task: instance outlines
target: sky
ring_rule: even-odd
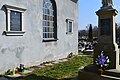
[[[98,24],[98,18],[95,12],[99,10],[102,5],[101,1],[102,3],[102,0],[79,0],[78,3],[79,7],[78,8],[79,13],[78,24],[78,28],[79,30],[86,29],[88,29],[85,27],[89,24],[93,24],[91,25],[97,26]],[[117,8],[118,14],[115,18],[116,22],[119,23],[120,23],[120,0],[113,0],[113,6],[116,10]]]

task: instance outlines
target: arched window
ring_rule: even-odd
[[[46,40],[53,40],[57,39],[57,16],[56,5],[54,0],[43,0],[43,39]]]

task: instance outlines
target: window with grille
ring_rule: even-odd
[[[53,5],[53,0],[43,0],[43,39],[49,39],[47,40],[52,39],[56,39],[57,37],[56,38],[57,32],[57,27],[56,23],[57,25],[56,14],[56,7],[54,3]]]

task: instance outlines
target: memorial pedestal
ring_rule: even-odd
[[[101,51],[103,51],[105,56],[108,56],[111,62],[109,68],[110,69],[119,69],[119,51],[118,46],[116,42],[116,34],[115,21],[115,17],[117,14],[117,10],[112,8],[110,9],[101,9],[96,12],[96,13],[98,16],[99,23],[98,24],[99,28],[98,26],[99,34],[98,43],[95,47],[94,52],[94,63],[95,65],[95,61],[98,55],[100,55]]]
[[[99,33],[98,42],[95,47],[94,51],[94,55],[93,64],[91,65],[87,65],[89,66],[83,67],[85,68],[79,71],[79,76],[80,80],[89,80],[87,79],[96,80],[120,80],[120,73],[119,58],[119,51],[118,46],[116,42],[116,36],[115,21],[115,17],[117,14],[118,13],[116,9],[113,9],[112,7],[104,8],[104,7],[102,8],[95,13],[98,15],[98,31]],[[98,75],[98,69],[96,65],[96,61],[95,63],[97,56],[98,58],[98,54],[99,56],[103,50],[105,56],[108,56],[110,60],[110,64],[108,68],[108,69],[103,72],[103,75]]]

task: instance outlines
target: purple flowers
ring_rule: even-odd
[[[20,71],[18,72],[23,72],[25,68],[24,64],[20,64],[18,70]]]
[[[105,61],[106,63],[106,58],[105,57],[102,53],[101,51],[101,54],[99,58],[98,57],[98,62],[100,65],[104,65]]]
[[[20,67],[25,66],[22,64],[20,64]]]
[[[100,57],[99,55],[97,59],[96,60],[96,65],[97,65],[101,68],[103,68],[104,66],[104,68],[109,66],[110,61],[109,60],[108,55],[106,58],[103,54],[103,50],[100,55]]]

